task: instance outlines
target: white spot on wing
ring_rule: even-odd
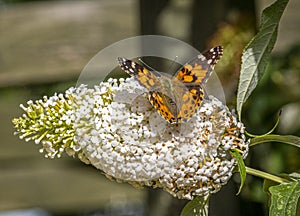
[[[203,55],[199,55],[198,58],[203,61],[207,60],[206,59]]]

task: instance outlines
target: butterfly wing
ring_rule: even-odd
[[[201,55],[201,54],[183,66],[176,74],[174,78],[175,79],[187,84],[202,84],[206,83],[212,72],[216,63],[221,57],[223,53],[223,49],[221,46],[217,46],[207,51]]]
[[[160,84],[159,79],[160,74],[156,73],[154,73],[141,65],[133,61],[129,60],[128,59],[119,57],[118,59],[121,69],[125,71],[128,74],[136,79],[139,83],[150,91],[150,90],[154,89],[158,89]]]
[[[119,63],[122,69],[131,76],[135,78],[141,85],[148,89],[148,97],[149,101],[152,105],[163,118],[167,121],[171,123],[175,121],[177,116],[178,110],[173,98],[171,100],[171,95],[165,92],[165,87],[162,85],[161,80],[166,80],[167,78],[154,71],[150,71],[146,68],[139,64],[133,61],[123,58],[118,58]]]
[[[149,100],[152,105],[157,111],[166,121],[170,123],[174,123],[177,122],[177,116],[178,110],[177,105],[174,100],[167,96],[167,95],[160,91],[151,91],[148,96]]]
[[[182,121],[186,121],[197,111],[203,100],[204,96],[204,91],[202,85],[206,83],[212,72],[216,63],[221,57],[223,53],[223,49],[220,45],[207,51],[203,55],[199,55],[194,59],[183,66],[176,74],[173,79],[174,87],[176,90],[176,103],[180,107],[177,118]],[[182,83],[184,86],[183,88]]]
[[[188,85],[186,86],[182,84],[174,84],[174,88],[175,92],[174,92],[178,109],[179,110],[177,116],[177,122],[185,122],[189,120],[195,113],[201,104],[204,96],[204,92],[202,88],[197,84],[198,85]]]

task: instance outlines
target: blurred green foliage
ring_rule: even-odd
[[[247,131],[253,134],[263,134],[269,131],[275,124],[278,117],[281,118],[279,125],[274,132],[276,134],[292,134],[300,137],[300,123],[299,116],[292,116],[293,109],[300,114],[300,44],[296,44],[285,52],[277,53],[273,53],[265,74],[252,94],[244,105],[243,109],[242,120],[246,127]],[[245,46],[255,34],[255,26],[253,18],[244,14],[236,14],[230,22],[221,24],[209,43],[208,47],[218,44],[224,45],[224,55],[216,67],[217,74],[222,82],[226,97],[227,104],[232,108],[235,107],[236,95],[241,59],[241,55]],[[288,145],[280,143],[271,143],[253,147],[250,151],[245,165],[261,170],[275,174],[296,172],[300,170],[300,163],[299,159],[300,151],[298,148]],[[263,180],[253,176],[248,175],[245,187],[243,189],[240,197],[241,211],[241,215],[252,215],[252,213],[258,215],[266,215],[268,210],[268,195],[262,191]],[[277,116],[282,109],[282,116]]]
[[[296,45],[286,52],[272,57],[266,73],[258,86],[253,93],[245,107],[245,117],[244,121],[253,132],[258,134],[263,133],[270,128],[271,128],[276,120],[278,111],[283,108],[282,112],[286,112],[283,106],[293,103],[300,102],[300,93],[299,89],[300,83],[300,45]],[[295,128],[290,132],[296,135],[300,135],[300,128]]]
[[[274,132],[276,134],[291,134],[300,136],[299,117],[293,117],[290,109],[286,107],[292,104],[299,104],[293,108],[298,110],[300,106],[300,93],[299,89],[300,83],[300,46],[295,44],[291,49],[284,53],[274,55],[271,59],[266,72],[257,87],[244,105],[243,115],[243,121],[246,127],[247,131],[253,134],[263,134],[269,131],[274,125],[278,117],[281,119],[279,125]],[[276,174],[296,172],[300,172],[300,162],[299,160],[300,150],[295,147],[281,143],[271,143],[269,144],[259,145],[252,148],[247,159],[247,165],[257,169]],[[262,203],[268,209],[267,202],[268,197],[261,191],[262,184],[262,180],[248,175],[247,181],[247,185],[244,189],[242,195],[244,199]],[[287,118],[295,118],[293,122],[284,120]],[[278,116],[281,109],[283,116]]]

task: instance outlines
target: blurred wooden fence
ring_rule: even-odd
[[[132,0],[119,1],[57,1],[32,3],[13,5],[1,5],[0,12],[0,117],[0,211],[16,209],[22,209],[38,207],[47,209],[56,212],[78,212],[91,209],[104,208],[117,202],[127,205],[134,203],[141,204],[144,198],[143,192],[135,189],[126,184],[119,184],[106,179],[100,172],[66,156],[64,158],[52,160],[46,159],[37,151],[40,147],[31,142],[26,143],[13,136],[12,118],[21,115],[19,104],[31,99],[34,88],[27,88],[21,86],[76,80],[85,64],[100,50],[106,46],[119,40],[137,34],[136,2]]]

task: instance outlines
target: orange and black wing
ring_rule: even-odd
[[[118,58],[119,63],[122,69],[131,76],[135,78],[141,85],[148,89],[148,97],[149,101],[152,105],[163,118],[167,121],[171,123],[176,121],[177,113],[177,107],[173,100],[162,92],[163,88],[160,81],[160,74],[154,71],[150,71],[141,65],[137,63],[127,59],[123,58]]]
[[[206,83],[212,72],[217,62],[221,57],[223,53],[223,49],[220,45],[209,50],[204,53],[199,55],[195,58],[186,64],[175,74],[174,79],[174,80],[178,80],[184,83],[189,84],[202,84]]]
[[[178,120],[183,122],[186,121],[194,115],[200,106],[203,100],[204,96],[204,91],[202,85],[206,83],[212,72],[216,63],[222,57],[223,49],[220,45],[204,53],[203,55],[199,55],[194,59],[183,66],[175,75],[173,79],[174,89],[177,89],[177,92],[175,92],[177,101],[175,103],[179,105]]]
[[[176,103],[178,107],[177,120],[177,122],[187,122],[196,112],[200,106],[202,102],[204,97],[204,93],[203,88],[198,85],[200,84],[192,85],[187,85],[187,86],[175,84],[174,88],[175,90],[174,95],[175,93]]]
[[[178,120],[177,117],[178,110],[177,105],[174,100],[169,97],[165,94],[164,94],[160,91],[151,91],[148,96],[149,100],[152,105],[163,118],[168,122],[172,124],[173,123],[177,123]]]
[[[128,74],[136,79],[139,83],[150,91],[150,90],[159,88],[159,83],[160,85],[159,78],[159,74],[155,74],[143,66],[133,61],[129,60],[128,59],[119,57],[118,59],[121,69],[125,71]]]

